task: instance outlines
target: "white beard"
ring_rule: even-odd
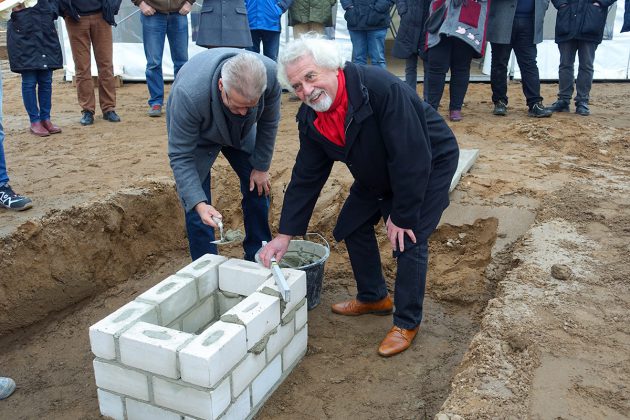
[[[305,103],[317,112],[324,112],[328,111],[334,101],[330,97],[327,92],[321,89],[319,89],[311,93],[307,99],[306,97]],[[319,95],[321,95],[317,103],[311,103],[311,100]]]

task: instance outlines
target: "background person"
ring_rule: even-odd
[[[268,172],[272,157],[280,116],[281,89],[277,81],[275,63],[266,57],[253,53],[231,48],[216,48],[196,55],[183,66],[171,89],[167,106],[168,153],[178,192],[185,210],[186,224],[191,256],[194,261],[206,253],[217,253],[216,245],[209,243],[215,239],[213,228],[218,227],[211,217],[223,217],[212,204],[210,187],[211,183],[211,167],[220,152],[224,155],[240,179],[245,235],[243,246],[245,259],[252,261],[263,240],[269,240],[271,236],[268,220],[270,179]]]
[[[294,39],[309,32],[314,32],[325,36],[325,27],[333,27],[332,7],[336,4],[336,0],[295,0],[289,9],[288,18],[288,25],[293,27],[293,35]]]
[[[204,0],[201,8],[197,35],[196,44],[202,47],[209,48],[224,47],[249,48],[253,45],[248,21],[247,10],[243,0]]]
[[[428,255],[428,237],[432,233],[449,201],[448,193],[451,180],[457,166],[459,151],[454,135],[442,118],[399,79],[381,68],[343,62],[334,41],[303,37],[288,44],[279,57],[279,78],[304,102],[297,114],[300,147],[283,203],[278,235],[260,253],[261,261],[268,267],[272,256],[280,260],[286,252],[292,236],[305,234],[318,197],[329,176],[335,160],[345,163],[354,178],[349,194],[339,216],[333,234],[336,240],[345,242],[358,289],[357,298],[334,304],[331,311],[341,315],[387,314],[392,312],[393,306],[382,271],[380,255],[374,227],[382,217],[397,263],[393,325],[377,351],[383,356],[391,356],[407,349],[418,332],[422,314]]]
[[[277,60],[280,42],[281,26],[281,17],[293,3],[293,0],[282,0],[277,2],[276,0],[245,0],[253,45],[249,50],[257,53],[261,53],[261,43],[263,54],[274,61]]]

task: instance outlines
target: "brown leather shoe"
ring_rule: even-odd
[[[47,129],[43,126],[41,122],[37,121],[39,122],[31,123],[31,125],[30,130],[32,134],[42,137],[49,136],[50,134]]]
[[[379,355],[386,357],[389,357],[398,354],[409,348],[419,329],[419,326],[411,330],[405,329],[395,326],[393,326],[381,343],[378,350]]]
[[[54,134],[61,133],[62,129],[59,127],[55,125],[49,120],[43,120],[41,122],[43,126],[50,134]]]
[[[386,315],[391,313],[393,309],[393,304],[389,295],[384,298],[375,302],[361,302],[355,299],[350,300],[337,303],[332,305],[332,312],[342,315],[351,316],[356,316],[366,314]]]

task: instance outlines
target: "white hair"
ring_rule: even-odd
[[[278,59],[278,79],[281,85],[292,92],[294,91],[288,79],[286,72],[286,65],[293,63],[307,56],[311,56],[317,66],[327,69],[332,70],[343,68],[344,60],[338,47],[335,42],[313,32],[309,32],[296,39],[289,42],[281,52]]]
[[[261,59],[255,54],[251,53],[240,53],[226,60],[221,69],[221,77],[224,88],[229,92],[233,89],[248,100],[257,101],[262,95],[267,86],[267,71],[265,66]]]

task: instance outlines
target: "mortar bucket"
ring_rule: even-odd
[[[306,276],[307,294],[306,292],[308,310],[312,310],[320,303],[325,263],[330,254],[330,247],[325,238],[318,234],[314,233],[307,233],[304,238],[317,236],[325,245],[307,240],[291,240],[286,253],[279,264],[281,268],[290,268],[305,271]],[[255,256],[256,262],[260,263],[259,250]],[[302,264],[303,261],[309,261],[309,263]]]

